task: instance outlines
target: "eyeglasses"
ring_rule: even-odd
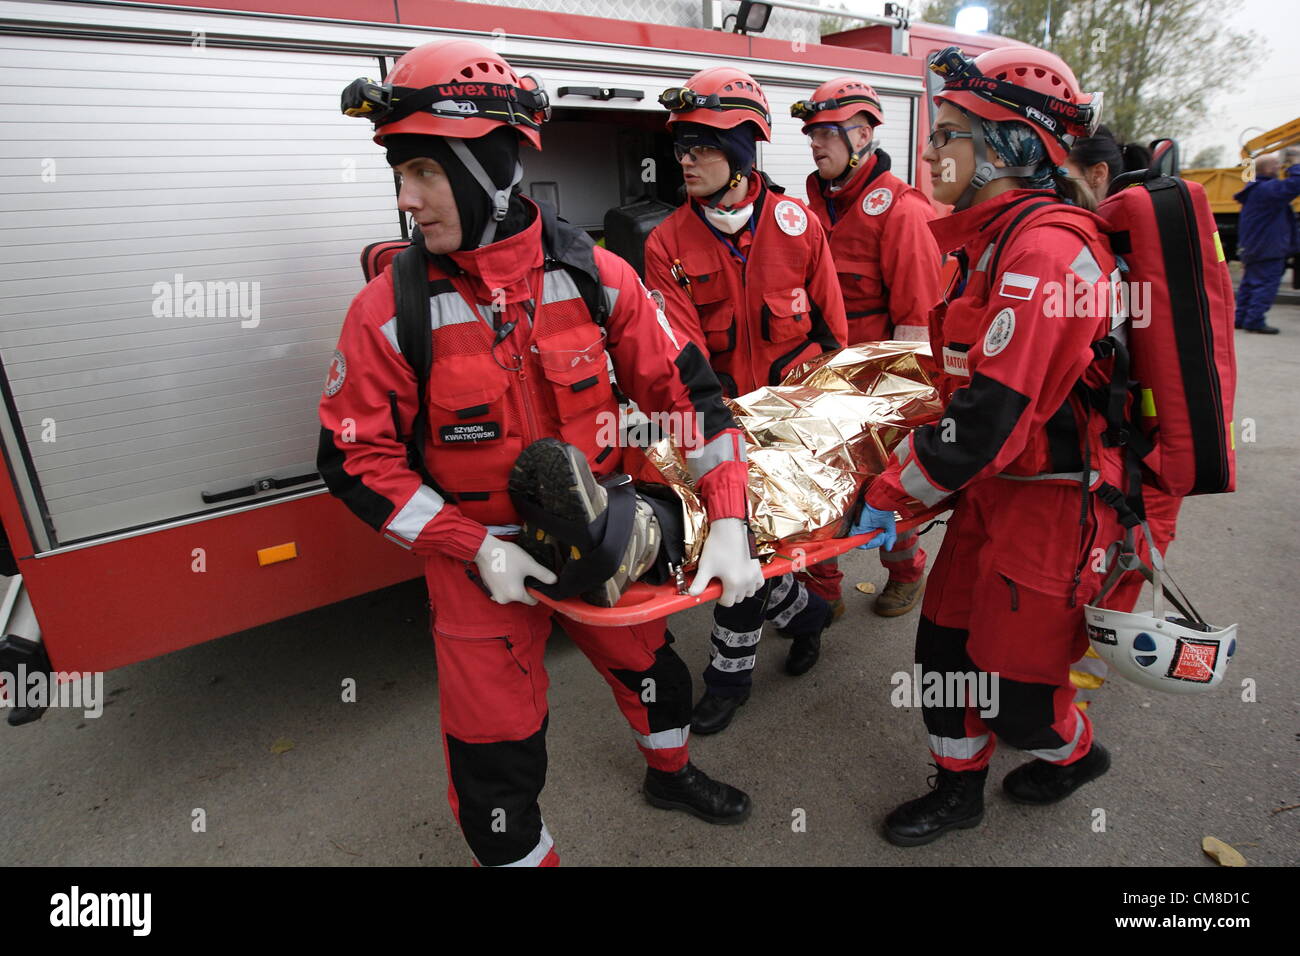
[[[701,164],[710,162],[723,156],[723,151],[719,148],[708,146],[697,146],[689,147],[679,143],[673,143],[674,154],[679,164],[688,154],[694,164]]]
[[[812,143],[824,143],[836,139],[839,135],[855,129],[862,128],[863,124],[857,124],[850,126],[842,126],[831,124],[816,127],[808,131],[806,135],[808,140]]]
[[[954,139],[973,139],[973,134],[968,131],[963,131],[944,128],[940,128],[932,131],[927,138],[931,147],[936,150],[941,149]]]

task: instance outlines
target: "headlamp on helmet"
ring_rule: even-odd
[[[674,87],[664,90],[661,94],[658,101],[660,105],[671,112],[686,112],[696,109],[717,109],[720,104],[720,99],[717,94],[702,95],[687,87]]]

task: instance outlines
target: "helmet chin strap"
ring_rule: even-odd
[[[844,171],[835,179],[831,181],[827,191],[836,192],[847,186],[870,155],[877,149],[877,142],[874,137],[861,149],[855,150],[846,132],[841,130],[840,135],[849,153],[849,158]]]
[[[1036,168],[1031,166],[1005,167],[1000,169],[994,165],[990,157],[981,122],[978,117],[972,116],[971,131],[975,162],[975,171],[969,183],[954,207],[954,211],[960,211],[968,208],[977,192],[994,180],[1004,178],[1022,178],[1032,176]]]
[[[493,241],[499,224],[507,214],[510,196],[515,185],[522,181],[523,166],[517,161],[511,183],[503,188],[498,188],[493,182],[482,165],[463,140],[456,138],[448,138],[447,142],[453,152],[488,195],[493,205],[493,213],[486,226],[479,242],[479,247],[487,245]]]
[[[730,176],[728,180],[721,188],[702,200],[705,206],[716,209],[720,207],[722,200],[728,193],[746,180],[748,174],[744,174],[729,160]]]

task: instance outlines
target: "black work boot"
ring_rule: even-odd
[[[1111,764],[1109,752],[1095,741],[1086,755],[1073,763],[1064,766],[1037,759],[1023,765],[1010,772],[1003,780],[1003,791],[1014,801],[1022,804],[1043,805],[1059,802],[1084,784],[1106,773]]]
[[[818,630],[810,634],[792,635],[792,641],[785,664],[785,671],[792,676],[800,676],[812,669],[819,659],[822,633],[835,620],[834,605],[828,604],[823,624]],[[810,600],[817,596],[809,592]]]
[[[658,808],[682,810],[708,822],[716,824],[739,824],[748,818],[752,809],[750,798],[742,790],[712,779],[689,762],[676,773],[647,768],[643,789],[644,797],[649,804]]]
[[[691,720],[691,729],[693,733],[704,735],[715,734],[726,728],[732,720],[737,709],[748,701],[750,693],[748,689],[739,695],[729,696],[714,693],[707,689],[694,708]]]
[[[931,842],[950,829],[976,827],[983,819],[983,790],[988,771],[987,767],[977,771],[950,771],[936,765],[937,777],[931,776],[927,781],[933,789],[931,793],[900,805],[887,816],[882,827],[883,834],[888,841],[898,846],[915,846]]]

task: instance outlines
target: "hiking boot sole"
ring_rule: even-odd
[[[913,837],[895,833],[882,824],[881,831],[886,840],[892,844],[899,846],[916,846],[931,843],[951,830],[960,829],[969,829],[979,826],[984,817],[984,810],[977,815],[964,821],[949,823],[925,836]]]
[[[752,800],[747,804],[743,812],[737,815],[722,817],[707,814],[692,805],[657,796],[643,789],[643,796],[648,804],[660,809],[683,811],[704,821],[716,825],[736,825],[744,822],[750,817],[753,807]]]

